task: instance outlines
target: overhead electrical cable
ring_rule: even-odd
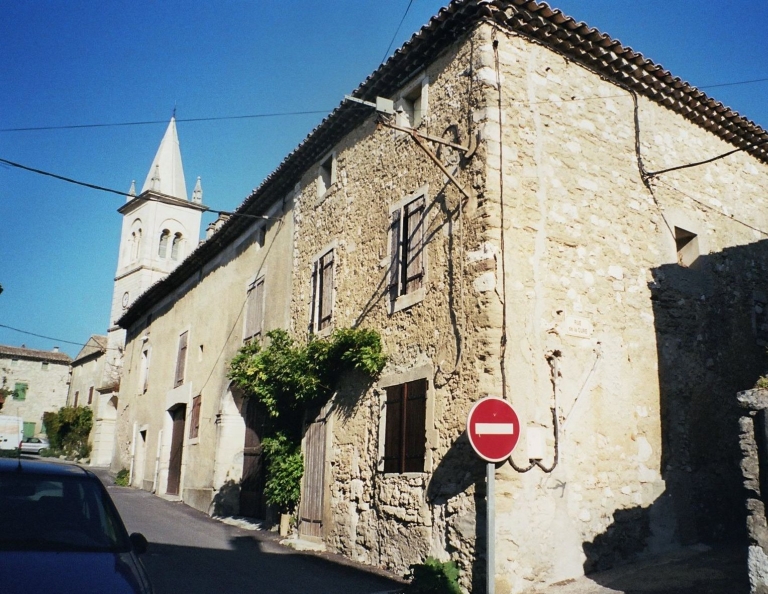
[[[397,28],[394,33],[385,53],[380,63],[383,64],[386,60],[389,54],[390,50],[411,7],[414,0],[409,0],[409,2]]]
[[[81,186],[96,190],[110,193],[125,197],[130,195],[126,192],[113,189],[77,180],[28,166],[8,160],[0,158],[0,164],[4,164],[27,171]],[[265,220],[275,219],[273,217],[269,217],[262,215],[255,215],[230,211],[217,210],[204,206],[205,212],[228,216],[237,216]],[[161,198],[150,195],[142,198],[146,200],[163,202]]]
[[[48,336],[20,329],[3,324],[0,324],[0,328],[4,328],[23,334],[45,339],[54,341],[62,343],[70,344],[82,347],[85,343],[67,340]]]

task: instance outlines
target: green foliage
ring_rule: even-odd
[[[117,472],[117,474],[114,481],[115,485],[124,487],[128,486],[129,474],[129,470],[124,468]]]
[[[768,389],[768,376],[761,376],[756,382],[754,387],[757,389]]]
[[[294,509],[299,499],[303,462],[300,449],[301,429],[305,410],[327,402],[344,373],[355,369],[374,378],[380,373],[386,362],[379,335],[375,330],[359,329],[338,329],[327,339],[312,338],[304,345],[298,344],[283,330],[274,330],[267,333],[268,340],[265,345],[255,341],[243,346],[230,362],[228,376],[248,397],[256,400],[266,413],[265,437],[262,441],[266,459],[266,481],[265,494],[268,502],[279,507],[284,513]]]
[[[90,453],[90,446],[87,440],[93,425],[93,414],[91,408],[81,407],[63,407],[57,412],[47,412],[42,416],[52,450],[61,452],[67,455],[85,459]]]
[[[459,569],[454,561],[441,562],[433,557],[427,557],[424,563],[411,565],[409,574],[404,577],[411,578],[411,582],[403,589],[404,594],[462,594],[458,581]]]
[[[277,421],[273,424],[277,430],[295,432],[305,408],[327,401],[343,373],[355,369],[373,377],[380,373],[386,362],[386,357],[382,352],[381,340],[377,331],[364,329],[338,329],[327,339],[312,338],[306,345],[299,345],[283,330],[274,330],[267,333],[268,345],[263,347],[258,341],[243,346],[230,363],[229,378],[249,396],[255,398],[265,409],[269,417],[274,420],[284,416],[289,417],[285,422]]]
[[[278,507],[282,513],[288,513],[295,509],[300,497],[300,483],[303,473],[303,461],[300,446],[292,442],[283,433],[278,433],[274,437],[262,439],[262,446],[266,457],[267,473],[267,478],[264,492],[267,502]]]
[[[20,451],[17,447],[13,449],[7,450],[0,450],[0,458],[18,458],[20,455]]]

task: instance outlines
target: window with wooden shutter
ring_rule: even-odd
[[[407,205],[404,210],[404,232],[402,244],[402,262],[403,276],[402,280],[403,294],[408,294],[422,287],[423,267],[422,251],[423,237],[423,217],[426,199],[422,196]]]
[[[256,281],[250,286],[247,297],[246,314],[245,328],[243,340],[248,341],[253,339],[260,340],[262,335],[263,327],[264,287],[264,278],[262,277]]]
[[[386,407],[384,461],[384,473],[423,472],[426,449],[426,414],[427,380],[422,379],[386,388]]]
[[[181,386],[184,382],[186,358],[188,342],[188,332],[185,332],[180,335],[178,351],[177,357],[174,387]]]
[[[401,233],[401,212],[400,209],[393,211],[390,226],[390,299],[394,301],[400,295],[400,255]]]
[[[198,395],[194,397],[193,396],[190,423],[189,438],[192,439],[197,438],[199,434],[201,399],[201,395]]]
[[[318,331],[330,326],[332,321],[333,309],[334,267],[334,250],[330,249],[313,264],[312,283],[312,298],[310,328],[312,332]]]

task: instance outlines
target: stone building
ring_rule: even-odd
[[[5,400],[0,414],[5,415],[22,417],[24,422],[24,434],[27,438],[44,432],[43,417],[44,412],[54,412],[66,404],[68,386],[70,379],[70,368],[71,358],[56,347],[51,351],[45,351],[4,345],[0,345],[0,387],[13,392]]]
[[[765,366],[768,160],[766,131],[608,36],[536,2],[457,0],[441,11],[331,113],[205,244],[128,308],[119,321],[127,330],[126,367],[121,386],[118,449],[114,465],[132,467],[134,485],[179,497],[199,509],[228,508],[254,446],[246,406],[226,381],[226,362],[256,328],[285,327],[298,339],[356,325],[380,331],[390,361],[373,386],[350,378],[308,428],[303,449],[313,468],[305,473],[299,519],[299,533],[351,558],[401,573],[430,555],[459,562],[465,589],[480,591],[485,583],[485,464],[471,452],[465,431],[468,410],[479,399],[494,395],[512,402],[521,420],[521,441],[511,458],[496,468],[496,592],[512,593],[568,579],[630,557],[687,544],[735,539],[745,535],[735,393],[751,386]]]

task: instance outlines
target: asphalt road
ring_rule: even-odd
[[[383,575],[379,575],[335,555],[299,552],[279,544],[274,533],[247,530],[215,521],[204,514],[182,504],[167,501],[141,490],[115,486],[105,471],[93,469],[100,476],[117,506],[129,532],[142,532],[150,542],[149,550],[142,558],[157,594],[208,594],[216,592],[262,594],[370,594],[396,591],[401,584]]]

